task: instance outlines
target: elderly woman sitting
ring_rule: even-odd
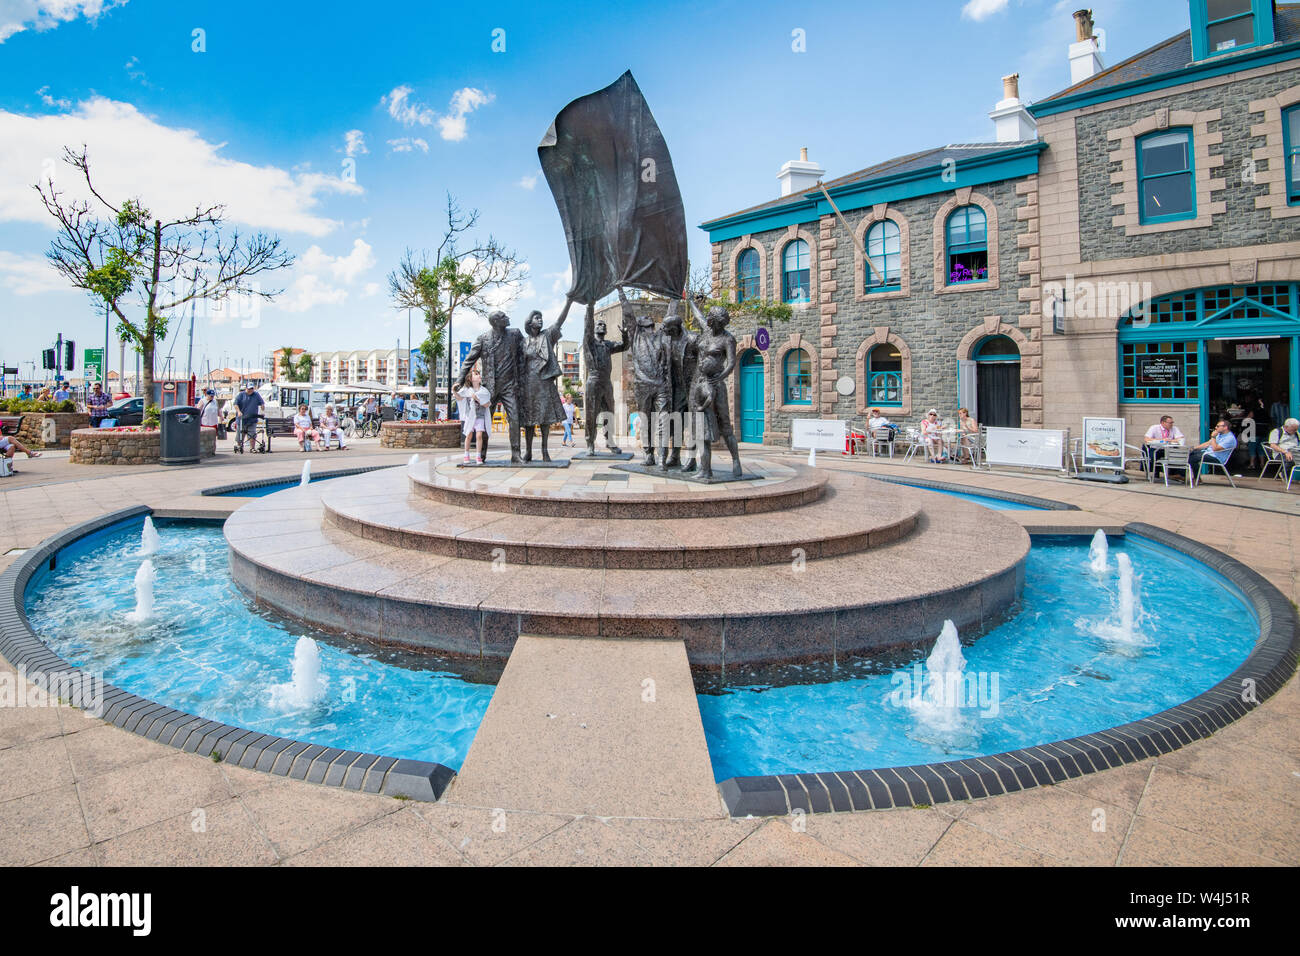
[[[306,404],[300,404],[298,412],[293,418],[294,432],[295,438],[298,442],[301,450],[306,452],[311,450],[312,443],[318,439],[319,435],[314,426]]]
[[[337,437],[339,450],[347,450],[345,435],[333,405],[326,405],[324,411],[319,420],[319,446],[322,451],[329,449],[331,438]]]
[[[920,430],[921,438],[927,449],[928,460],[932,463],[941,463],[945,460],[944,455],[944,443],[937,409],[931,408],[921,422]]]

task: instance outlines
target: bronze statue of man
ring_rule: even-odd
[[[504,312],[497,311],[488,316],[490,330],[479,336],[464,360],[461,373],[455,385],[458,389],[464,385],[475,363],[479,363],[483,386],[490,394],[489,408],[494,409],[499,403],[505,408],[511,453],[510,461],[514,464],[521,464],[519,427],[520,413],[519,392],[521,384],[523,362],[523,337],[519,329],[508,328],[509,318]]]
[[[684,471],[692,471],[697,466],[694,458],[684,465],[681,461],[681,449],[687,442],[689,414],[688,398],[698,359],[698,333],[685,329],[682,317],[678,312],[678,300],[672,300],[662,325],[661,329],[669,345],[671,361],[671,393],[669,427],[669,453],[668,467],[681,466]]]
[[[623,334],[625,342],[629,340],[634,392],[638,409],[642,416],[641,440],[647,466],[655,464],[657,450],[663,450],[661,468],[667,469],[668,453],[664,437],[668,409],[671,402],[671,354],[668,341],[661,331],[654,329],[653,317],[647,314],[637,315],[620,287],[618,291],[623,313]]]
[[[694,437],[699,457],[699,475],[711,479],[711,443],[720,437],[724,440],[733,459],[733,478],[743,477],[737,442],[731,425],[725,381],[736,364],[736,344],[734,338],[726,329],[731,317],[725,308],[718,306],[711,308],[706,321],[695,302],[690,300],[690,306],[696,318],[706,328],[697,339],[698,361],[688,403],[696,433]]]
[[[553,326],[543,330],[543,317],[540,311],[531,312],[525,324],[525,338],[523,344],[521,421],[526,443],[523,460],[530,463],[532,456],[534,427],[539,428],[541,433],[541,455],[543,461],[549,462],[548,439],[551,427],[565,418],[556,382],[562,371],[556,352],[556,346],[560,339],[562,327],[572,303],[570,298]]]
[[[611,343],[606,341],[607,329],[604,321],[595,322],[595,304],[587,304],[583,345],[587,373],[584,385],[583,423],[588,455],[595,454],[596,433],[601,426],[608,427],[613,420],[614,406],[611,355],[627,349],[627,340]],[[607,450],[613,454],[620,454],[620,449],[610,441],[611,433],[606,434]]]

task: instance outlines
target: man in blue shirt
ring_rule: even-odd
[[[1209,458],[1220,463],[1226,467],[1230,458],[1237,445],[1237,440],[1231,429],[1230,423],[1223,418],[1217,422],[1209,440],[1192,448],[1189,459],[1193,475],[1199,475],[1201,462],[1205,458]]]
[[[53,396],[54,400],[60,402],[70,399],[70,393],[65,382],[60,382]]]
[[[255,385],[250,383],[246,387],[246,391],[236,396],[234,401],[240,415],[241,421],[240,435],[237,440],[242,448],[244,438],[248,438],[250,450],[254,447],[259,411],[265,403],[262,397],[257,391]]]

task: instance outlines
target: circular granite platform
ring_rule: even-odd
[[[623,516],[647,512],[622,508],[636,497],[675,496],[679,503],[738,501],[741,511],[688,519],[655,517],[557,517],[473,508],[478,501],[548,501],[549,493],[509,469],[467,480],[458,504],[428,498],[424,490],[438,486],[439,463],[426,463],[288,489],[248,503],[226,521],[233,577],[254,599],[316,625],[403,646],[503,660],[519,635],[657,637],[682,639],[696,667],[839,660],[933,641],[948,618],[969,638],[996,624],[1020,594],[1030,538],[1017,522],[977,505],[851,474],[747,461],[768,474],[739,488],[673,484],[609,488],[593,477],[608,465],[575,461],[565,472],[550,472],[552,480],[587,470],[587,482],[563,501],[610,506]],[[745,512],[748,503],[791,496],[811,495],[811,499],[776,511]]]

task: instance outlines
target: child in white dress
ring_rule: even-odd
[[[469,382],[457,392],[457,404],[465,441],[464,464],[475,463],[483,465],[489,419],[490,392],[481,386],[481,372],[476,368],[471,371]],[[477,461],[471,459],[470,450],[477,434]]]

